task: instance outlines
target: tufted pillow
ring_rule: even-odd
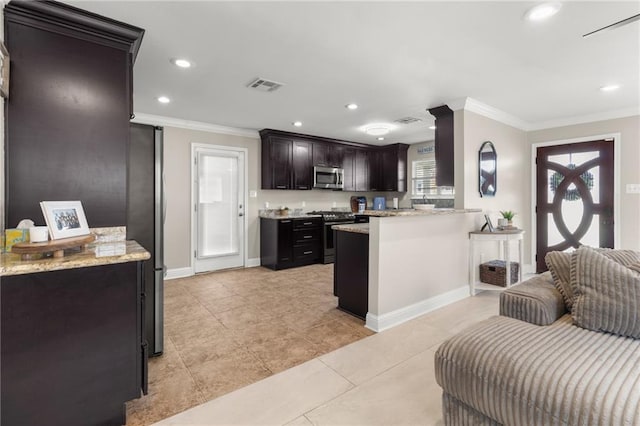
[[[545,262],[552,276],[555,287],[562,294],[567,310],[571,313],[575,298],[573,288],[571,282],[571,262],[572,252],[562,252],[555,251],[547,253],[545,257]],[[606,248],[594,248],[593,250],[600,253],[614,261],[623,265],[627,266],[640,261],[640,253],[632,250],[618,250]]]
[[[574,297],[572,316],[575,324],[583,328],[595,331],[602,331],[633,338],[640,339],[640,263],[636,263],[626,266],[607,256],[608,252],[600,252],[588,247],[582,247],[571,254],[571,281]]]

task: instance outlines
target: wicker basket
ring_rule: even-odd
[[[494,260],[480,264],[480,280],[481,282],[498,286],[506,287],[506,262],[502,260]],[[511,276],[511,284],[516,283],[518,279],[519,264],[516,262],[510,262]]]

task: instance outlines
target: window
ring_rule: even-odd
[[[429,154],[428,158],[412,162],[412,196],[438,195],[438,188],[435,181],[436,169],[435,156]]]

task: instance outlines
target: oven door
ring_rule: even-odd
[[[337,189],[343,189],[344,185],[344,170],[340,168],[335,168],[315,166],[314,169],[314,188]]]
[[[330,263],[334,263],[335,259],[334,231],[330,228],[334,225],[354,223],[354,220],[343,220],[341,221],[325,222],[323,230],[323,263],[326,264]]]

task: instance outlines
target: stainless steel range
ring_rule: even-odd
[[[355,216],[352,212],[338,211],[315,211],[313,212],[309,212],[310,215],[322,215],[323,227],[322,237],[323,249],[322,260],[324,264],[333,263],[335,258],[334,234],[331,228],[333,225],[353,223],[355,222]]]

